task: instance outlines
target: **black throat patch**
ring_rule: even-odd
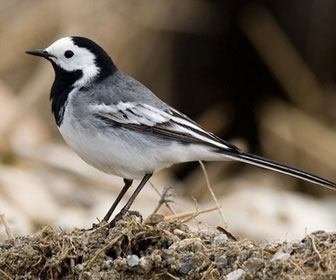
[[[83,72],[80,70],[70,72],[66,71],[58,66],[52,62],[53,67],[55,72],[55,79],[51,89],[50,98],[51,102],[52,112],[54,115],[57,126],[60,126],[63,120],[64,111],[65,105],[67,101],[69,93],[74,89],[73,84],[83,76]]]
[[[63,120],[64,111],[65,107],[68,97],[69,93],[74,89],[73,84],[83,76],[82,70],[78,70],[69,72],[61,68],[54,62],[50,59],[47,59],[52,63],[55,73],[55,80],[52,87],[50,97],[52,104],[52,111],[55,117],[56,122],[59,127]],[[82,48],[85,48],[92,52],[95,56],[95,63],[99,70],[98,75],[90,82],[92,83],[101,81],[114,74],[117,70],[117,68],[110,57],[108,55],[101,47],[92,41],[86,38],[73,36],[75,37],[71,37],[74,44]]]

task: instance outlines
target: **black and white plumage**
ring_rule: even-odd
[[[117,199],[104,219],[107,221],[118,203],[131,184],[133,179],[143,179],[129,201],[118,215],[118,219],[128,210],[135,198],[152,174],[161,169],[177,163],[200,160],[209,161],[236,160],[279,172],[336,190],[336,184],[332,182],[300,170],[280,164],[271,160],[243,152],[238,148],[209,132],[187,117],[162,101],[147,88],[138,81],[119,71],[107,53],[99,46],[91,40],[81,37],[65,37],[55,42],[47,48],[42,50],[28,51],[27,53],[43,57],[51,62],[55,71],[55,80],[51,90],[52,111],[59,129],[67,144],[87,163],[107,173],[116,175],[124,178],[125,185]]]

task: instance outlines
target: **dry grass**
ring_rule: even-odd
[[[27,277],[44,279],[109,279],[222,279],[226,275],[230,280],[235,275],[242,274],[247,279],[333,279],[336,275],[336,234],[318,232],[307,236],[299,241],[291,243],[262,244],[261,246],[246,239],[236,241],[231,239],[225,234],[218,230],[192,231],[184,224],[178,220],[168,222],[162,221],[149,224],[142,222],[140,217],[127,215],[124,220],[120,222],[112,229],[105,225],[101,225],[97,228],[90,230],[56,231],[50,227],[45,227],[34,236],[20,237],[0,245],[0,273],[3,279],[26,279]]]

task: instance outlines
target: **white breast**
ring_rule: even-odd
[[[160,163],[160,157],[154,147],[140,145],[134,145],[130,143],[123,137],[112,131],[102,131],[95,127],[79,122],[74,114],[71,102],[71,95],[69,95],[69,100],[65,110],[62,123],[59,130],[68,146],[78,154],[85,162],[102,171],[107,173],[130,179],[141,179],[147,173],[152,173],[158,170],[173,164],[169,162]]]

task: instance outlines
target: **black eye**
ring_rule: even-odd
[[[71,58],[74,54],[72,51],[68,50],[64,53],[64,56],[67,58]]]

